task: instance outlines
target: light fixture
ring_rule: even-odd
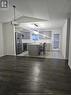
[[[0,3],[0,7],[3,8],[8,8],[8,1],[6,0],[1,0]]]
[[[33,24],[37,27],[39,26],[37,24]]]
[[[35,27],[33,23],[26,23],[26,26],[29,28],[34,29]]]
[[[32,32],[37,35],[39,34],[39,32],[35,31]]]
[[[14,13],[14,17],[12,22],[11,20],[11,24],[15,25],[13,26],[18,26],[19,25],[16,21],[16,13],[15,15],[16,10],[16,6],[14,5],[13,4]]]
[[[16,7],[17,6],[13,5],[14,13],[14,21],[16,21],[15,16]]]
[[[46,22],[36,22],[36,25],[40,26],[38,27],[41,28],[46,28],[47,26]]]

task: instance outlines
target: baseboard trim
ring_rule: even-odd
[[[69,63],[68,65],[71,70],[71,65]]]

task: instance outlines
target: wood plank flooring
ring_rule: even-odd
[[[68,66],[67,63],[67,61],[63,59],[51,59],[39,58],[23,57],[7,56],[3,56],[5,57],[0,58],[0,95],[71,95],[71,71]]]

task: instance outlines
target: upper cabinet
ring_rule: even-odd
[[[22,39],[30,39],[30,32],[22,32]]]

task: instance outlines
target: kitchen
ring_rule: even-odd
[[[31,25],[31,22],[28,26],[28,23],[26,28],[25,26],[24,28],[25,24],[21,25],[20,26],[20,27],[16,27],[15,31],[16,33],[15,32],[16,36],[15,35],[16,39],[16,55],[19,56],[32,56],[36,57],[34,56],[39,57],[48,56],[49,54],[48,53],[55,51],[59,51],[60,49],[60,41],[59,43],[61,34],[59,33],[61,33],[59,29],[58,30],[54,30],[50,29],[43,30],[39,28],[38,24],[36,24],[32,23]],[[54,35],[56,35],[56,41],[54,41]],[[45,49],[43,52],[44,47],[43,49],[44,45],[44,42],[46,45],[45,44]],[[42,50],[40,50],[40,46],[42,46]],[[29,25],[31,28],[28,27]],[[24,27],[22,28],[21,26],[22,26]],[[40,51],[40,55],[39,53]]]

